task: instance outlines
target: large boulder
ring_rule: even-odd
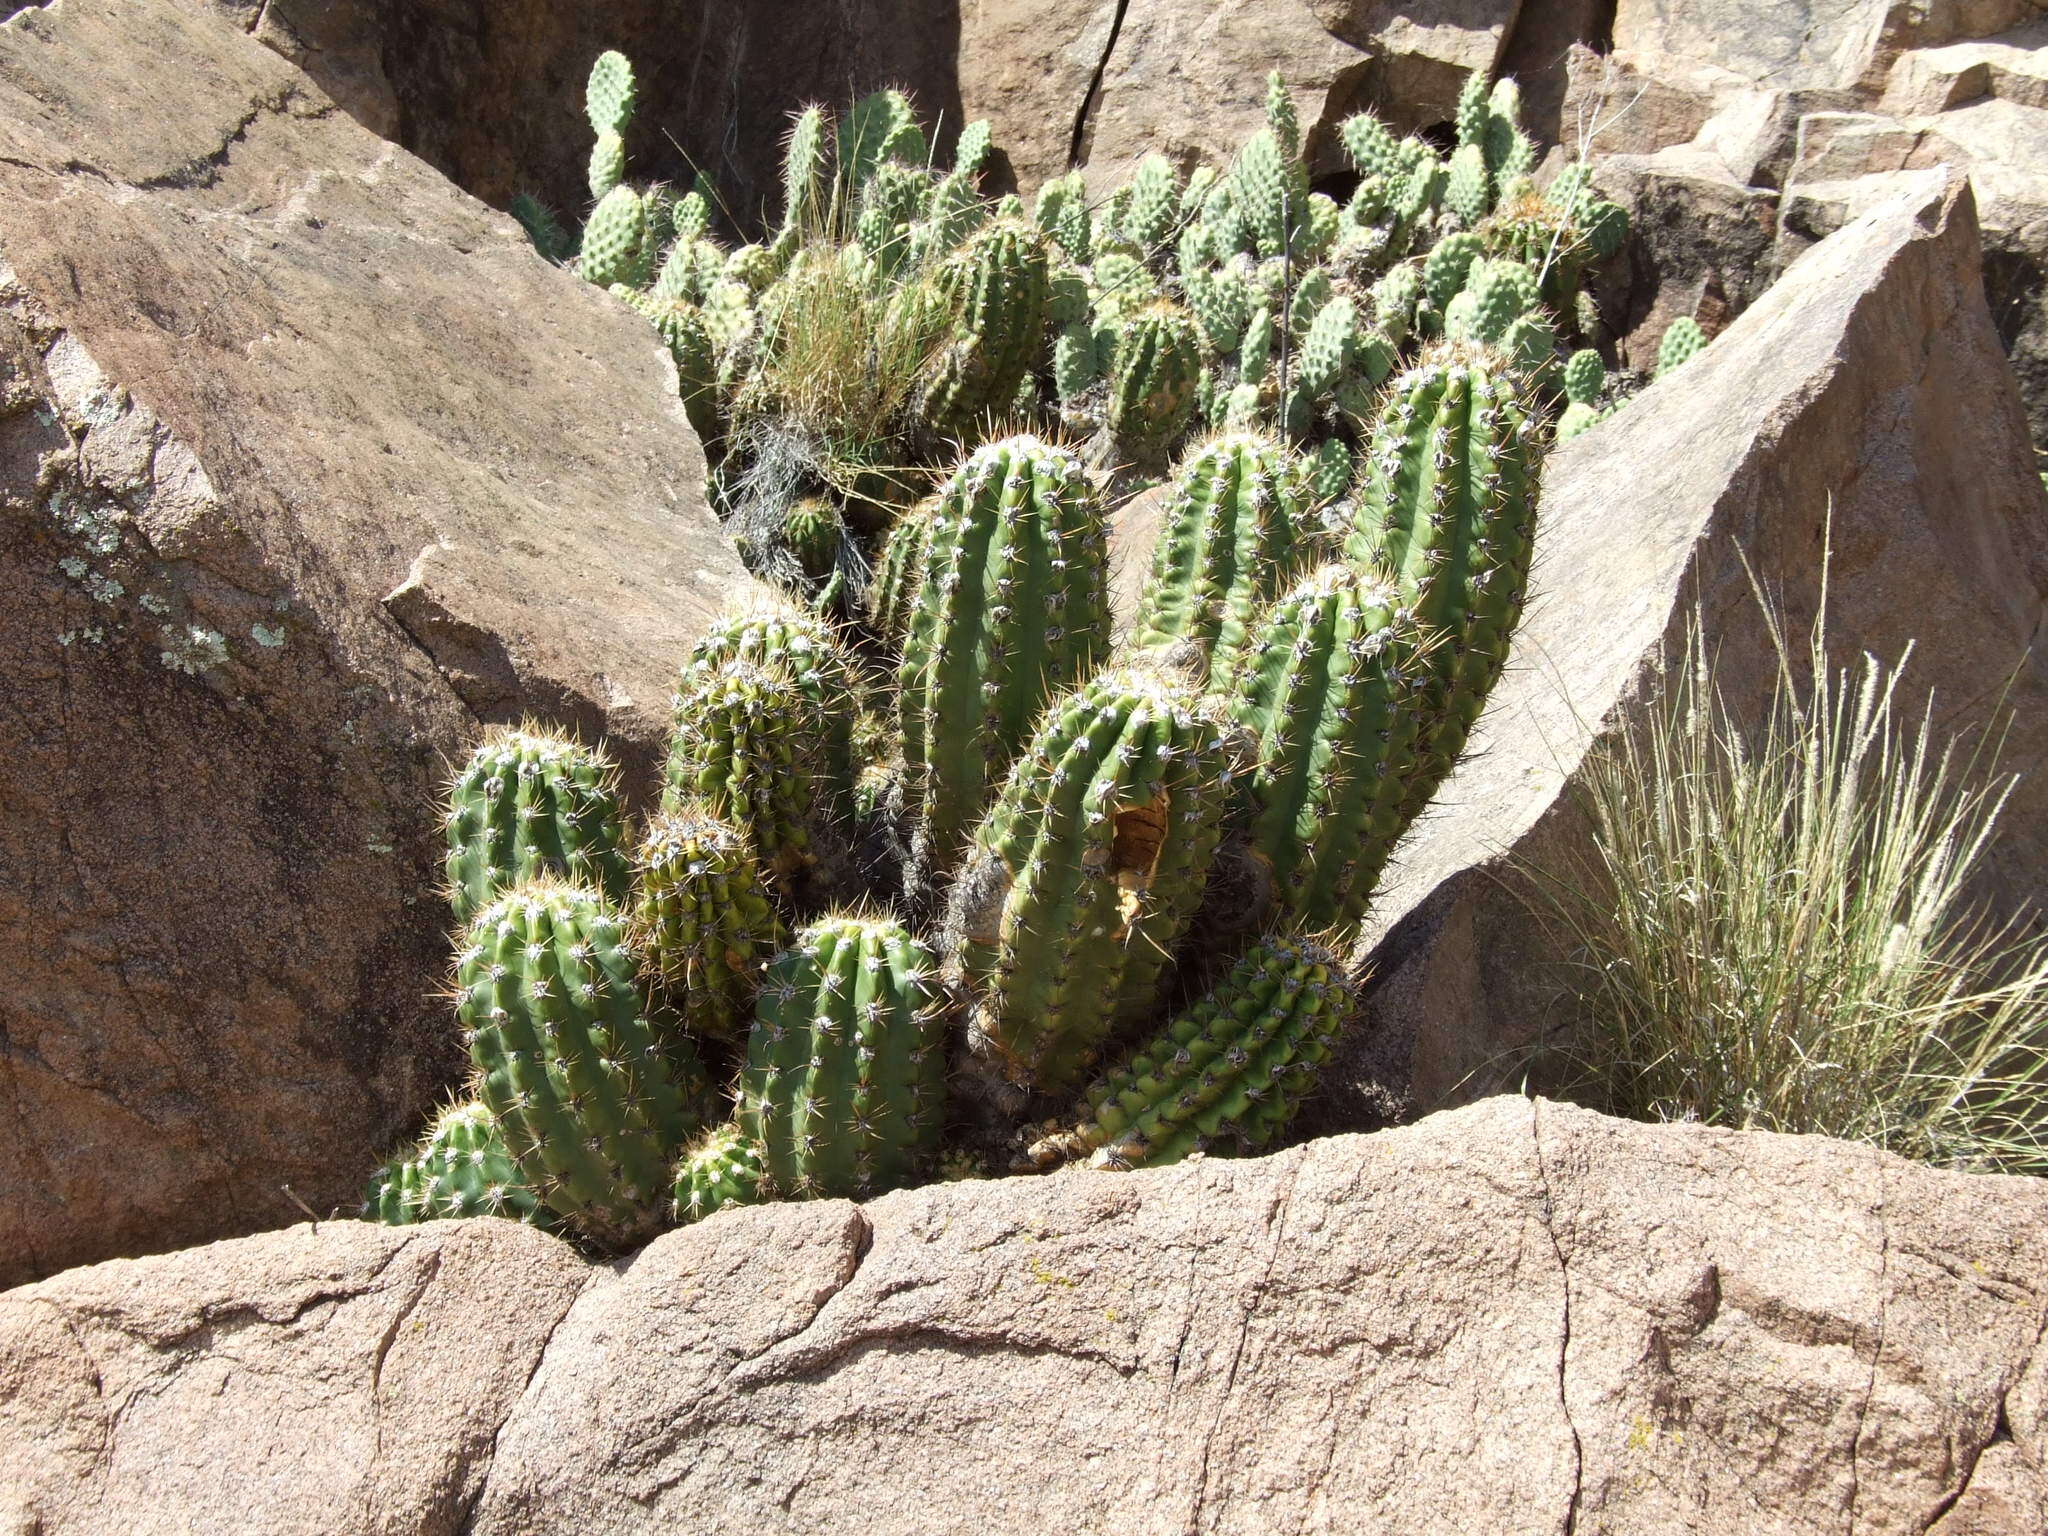
[[[680,409],[672,365],[643,320],[533,255],[517,228],[343,115],[294,67],[208,14],[159,0],[67,0],[0,24],[0,954],[0,1284],[88,1261],[275,1225],[295,1208],[351,1204],[372,1161],[457,1071],[459,1051],[438,992],[447,962],[435,851],[436,785],[482,722],[532,713],[611,738],[644,780],[663,733],[671,668],[745,574],[699,497],[704,461]]]
[[[54,1536],[99,1531],[572,1532],[1298,1530],[1922,1533],[2037,1536],[2048,1516],[2048,1373],[2040,1276],[2048,1267],[2048,1183],[1934,1171],[1843,1142],[1612,1121],[1558,1104],[1505,1097],[1377,1136],[1334,1138],[1265,1159],[928,1187],[857,1206],[835,1201],[727,1211],[659,1240],[627,1264],[586,1271],[552,1240],[492,1221],[395,1231],[322,1223],[163,1258],[98,1266],[0,1296],[0,1525]]]
[[[2003,763],[2018,770],[2048,761],[2048,668],[2037,639],[2048,583],[2048,500],[2035,473],[2021,406],[1984,303],[1970,183],[1925,171],[1865,216],[1816,246],[1702,354],[1546,462],[1531,601],[1469,754],[1404,844],[1367,924],[1375,978],[1368,1013],[1332,1094],[1303,1117],[1305,1132],[1371,1124],[1403,1082],[1422,1107],[1514,1077],[1556,1013],[1551,950],[1523,890],[1525,870],[1561,871],[1587,847],[1575,790],[1588,754],[1623,728],[1698,606],[1737,718],[1758,718],[1777,672],[1751,573],[1780,605],[1791,634],[1806,634],[1827,581],[1829,634],[1838,657],[1912,655],[1904,692],[1932,696],[1937,730],[1967,732],[1986,725],[2001,698],[2007,718]],[[2008,801],[1984,894],[2009,912],[2036,896],[2048,861],[2048,775],[2027,771]]]

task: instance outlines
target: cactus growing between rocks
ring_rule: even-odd
[[[686,800],[678,808],[655,816],[633,849],[633,896],[627,924],[630,942],[640,955],[643,972],[657,984],[691,1031],[713,1039],[736,1037],[753,1006],[763,964],[782,945],[783,929],[756,870],[754,853],[737,831]]]
[[[607,1249],[628,1247],[659,1230],[670,1195],[672,1161],[684,1140],[697,1129],[705,1079],[693,1048],[678,1029],[656,1022],[639,989],[636,964],[617,911],[600,893],[555,878],[523,882],[482,909],[467,928],[457,966],[458,1016],[466,1032],[479,1097],[489,1109],[528,1187],[576,1230]]]
[[[774,1191],[761,1147],[732,1125],[716,1127],[683,1154],[676,1164],[672,1194],[672,1217],[678,1225],[691,1224],[729,1206],[752,1205],[773,1197]]]
[[[530,722],[518,727],[492,726],[448,788],[444,816],[446,893],[458,924],[463,924],[506,887],[545,873],[596,886],[615,900],[623,899],[629,879],[617,769],[604,752]]]
[[[982,1083],[1000,1099],[1031,1088],[1053,1093],[1070,1087],[1089,1069],[1108,1034],[1153,1006],[1164,970],[1198,903],[1218,841],[1231,783],[1242,766],[1242,745],[1221,708],[1169,668],[1137,665],[1108,670],[1050,708],[979,828],[947,909],[948,970],[971,997],[968,1046]]]
[[[1428,770],[1426,753],[1443,706],[1431,697],[1426,633],[1405,610],[1399,589],[1369,569],[1334,563],[1305,577],[1261,617],[1230,690],[1232,713],[1256,743],[1256,762],[1241,783],[1248,811],[1247,846],[1270,885],[1269,898],[1293,922],[1317,928],[1358,920],[1392,849],[1410,822],[1414,777]]]
[[[523,1182],[488,1109],[477,1101],[457,1101],[444,1106],[420,1141],[379,1170],[369,1181],[362,1216],[389,1225],[404,1225],[440,1219],[497,1216],[550,1227],[554,1218]]]
[[[937,1152],[946,1074],[936,964],[931,952],[894,919],[838,916],[810,925],[769,964],[740,1081],[738,1128],[761,1148],[765,1173],[777,1188],[802,1196],[868,1196],[915,1178]]]
[[[912,883],[924,887],[953,866],[994,785],[1049,698],[1090,671],[1099,662],[1107,631],[1107,554],[1103,512],[1076,456],[1028,435],[979,448],[962,463],[946,487],[931,527],[899,669],[899,714],[909,811],[914,819]]]
[[[1144,648],[1186,641],[1200,648],[1212,684],[1230,678],[1259,609],[1285,584],[1301,556],[1309,498],[1302,467],[1285,444],[1258,436],[1232,434],[1211,442],[1185,459],[1172,482],[1149,576],[1142,593],[1132,631],[1132,644]]]
[[[1200,372],[1200,356],[1194,326],[1185,312],[1164,300],[1152,303],[1131,316],[1119,329],[1111,369],[1107,424],[1119,445],[1142,461],[1157,461],[1183,429],[1193,411]]]
[[[1655,372],[1656,378],[1662,378],[1697,355],[1706,345],[1705,335],[1695,319],[1682,315],[1668,327],[1660,341]]]
[[[1335,951],[1312,939],[1275,937],[1258,941],[1220,984],[1116,1070],[1098,1079],[1084,1094],[1077,1126],[1032,1144],[1025,1161],[1039,1169],[1086,1156],[1094,1167],[1120,1170],[1161,1166],[1227,1139],[1249,1153],[1271,1146],[1314,1085],[1337,1037],[1356,1011],[1358,999]]]

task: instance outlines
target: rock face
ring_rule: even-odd
[[[1776,672],[1745,561],[1803,636],[1813,620],[1830,541],[1828,633],[1838,656],[1897,658],[1916,641],[1906,688],[1932,691],[1939,729],[1980,727],[2009,676],[2011,725],[2001,762],[2015,770],[2048,760],[2048,667],[2036,642],[2048,586],[2048,502],[2034,473],[2021,407],[1983,301],[1970,184],[1934,172],[1814,249],[1702,355],[1547,460],[1531,602],[1470,753],[1402,849],[1367,927],[1376,973],[1370,1016],[1338,1091],[1303,1114],[1303,1133],[1373,1124],[1383,1088],[1412,1074],[1414,1102],[1423,1107],[1515,1077],[1524,1048],[1554,1019],[1555,973],[1537,963],[1549,950],[1516,886],[1520,867],[1557,869],[1586,845],[1571,787],[1589,750],[1624,723],[1698,600],[1736,717],[1756,718]],[[2008,804],[1989,892],[2008,908],[2034,896],[2048,857],[2048,778],[2027,772]]]
[[[362,1175],[454,1072],[458,1048],[436,993],[446,964],[432,796],[479,723],[532,712],[612,738],[643,770],[663,729],[669,671],[744,574],[697,495],[704,469],[664,352],[639,318],[535,258],[517,228],[342,115],[299,71],[209,14],[159,1],[67,0],[0,24],[0,942],[11,978],[0,998],[0,1282],[290,1220],[284,1183],[318,1211],[355,1198]]]
[[[2047,1185],[1933,1171],[1839,1142],[1621,1123],[1543,1101],[1502,1098],[1377,1136],[1336,1138],[1261,1160],[924,1188],[858,1207],[838,1202],[725,1211],[587,1279],[552,1240],[498,1224],[438,1224],[406,1234],[330,1223],[69,1274],[0,1299],[0,1512],[38,1532],[299,1529],[352,1532],[1290,1530],[1964,1533],[2035,1536],[2048,1512]]]

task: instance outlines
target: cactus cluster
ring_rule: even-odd
[[[781,221],[762,242],[727,249],[711,234],[711,192],[638,188],[626,179],[631,67],[607,54],[590,80],[592,210],[572,260],[649,318],[671,352],[736,542],[795,599],[716,621],[679,667],[658,803],[633,819],[606,754],[535,725],[490,732],[448,789],[447,893],[456,918],[455,1007],[474,1069],[470,1099],[373,1180],[365,1213],[391,1222],[492,1212],[541,1221],[615,1252],[670,1224],[767,1199],[866,1195],[967,1168],[1148,1167],[1199,1150],[1272,1146],[1357,1007],[1343,959],[1395,847],[1456,763],[1502,667],[1528,584],[1542,449],[1587,427],[1616,391],[1589,339],[1581,282],[1626,228],[1576,165],[1539,191],[1512,81],[1469,83],[1449,155],[1361,113],[1338,134],[1360,182],[1342,204],[1311,188],[1296,106],[1276,75],[1262,124],[1227,166],[1182,170],[1154,155],[1101,200],[1074,171],[1022,203],[980,193],[990,134],[971,124],[944,165],[900,92],[797,116],[785,150]],[[1160,529],[1125,636],[1112,643],[1108,505],[1157,484]],[[858,344],[834,370],[818,364],[839,323]]]

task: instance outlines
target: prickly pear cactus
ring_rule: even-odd
[[[1431,701],[1423,631],[1405,612],[1394,584],[1362,567],[1334,563],[1308,575],[1263,615],[1229,693],[1233,715],[1256,741],[1257,761],[1243,782],[1249,851],[1269,881],[1271,902],[1291,921],[1317,929],[1361,918],[1390,851],[1408,824],[1411,779],[1424,768],[1440,705]]]
[[[616,185],[599,200],[585,225],[579,265],[583,278],[604,288],[617,283],[636,290],[648,281],[648,233],[645,207],[641,196],[630,186]]]
[[[922,392],[919,407],[924,428],[935,437],[973,443],[982,437],[982,421],[993,411],[1010,406],[1042,343],[1051,280],[1045,238],[1032,224],[1018,220],[997,220],[986,225],[942,268],[937,282],[956,312],[957,339],[936,358],[933,374]]]
[[[736,658],[687,675],[675,703],[675,730],[665,768],[664,810],[676,811],[693,800],[736,829],[757,852],[770,875],[785,884],[800,879],[817,861],[819,836],[833,815],[830,796],[820,791],[829,777],[827,762],[828,718],[805,689],[784,666]]]
[[[763,1149],[732,1125],[715,1127],[676,1161],[671,1214],[677,1225],[691,1224],[729,1206],[752,1205],[774,1197],[774,1185],[767,1175]]]
[[[1076,1126],[1032,1145],[1026,1161],[1041,1168],[1084,1157],[1096,1168],[1121,1170],[1162,1166],[1225,1142],[1250,1153],[1272,1145],[1315,1084],[1335,1040],[1357,1010],[1357,996],[1335,951],[1310,938],[1278,937],[1259,940],[1218,986],[1123,1065],[1088,1087]]]
[[[702,1068],[686,1036],[647,1009],[620,915],[604,897],[588,888],[545,877],[517,886],[481,910],[466,931],[457,963],[458,1013],[476,1072],[476,1091],[500,1127],[505,1146],[537,1197],[587,1238],[608,1249],[623,1249],[654,1235],[666,1217],[674,1157],[700,1123],[699,1102],[707,1089]]]
[[[1142,592],[1132,630],[1132,645],[1143,648],[1189,642],[1201,648],[1211,685],[1231,677],[1258,611],[1283,587],[1300,561],[1310,500],[1302,464],[1284,443],[1260,436],[1231,433],[1212,442],[1185,458],[1172,483],[1149,577]]]
[[[749,1040],[747,1064],[741,1077],[737,1127],[761,1147],[767,1176],[778,1189],[800,1196],[866,1196],[899,1186],[923,1171],[937,1151],[945,1086],[943,1034],[935,957],[894,919],[837,915],[807,927],[769,966]]]
[[[1186,312],[1167,301],[1158,301],[1133,314],[1119,329],[1110,371],[1107,425],[1120,446],[1142,461],[1155,461],[1169,449],[1192,415],[1201,368],[1195,327]]]
[[[1706,339],[1700,326],[1692,317],[1683,316],[1672,322],[1660,341],[1655,374],[1659,379],[1689,361],[1705,347]]]
[[[1521,612],[1533,542],[1538,454],[1534,414],[1514,373],[1484,347],[1447,342],[1394,384],[1375,432],[1347,557],[1392,575],[1414,615],[1431,633],[1432,716],[1442,715],[1424,767],[1412,782],[1425,802],[1458,755],[1505,661],[1508,640]]]
[[[633,850],[633,896],[627,928],[646,975],[661,987],[691,1033],[711,1038],[734,1038],[751,1013],[763,965],[783,943],[783,930],[757,870],[754,853],[737,831],[698,806],[685,802],[677,809],[656,815]]]
[[[1107,550],[1103,511],[1077,457],[1028,435],[979,448],[955,471],[931,528],[899,673],[899,713],[909,810],[914,820],[912,881],[926,887],[955,864],[990,793],[1049,698],[1091,671],[1101,658],[1108,631]]]
[[[1106,671],[1050,708],[979,828],[947,909],[946,954],[950,973],[971,998],[968,1044],[981,1083],[999,1101],[1029,1090],[1060,1092],[1081,1081],[1110,1032],[1154,1005],[1165,968],[1201,898],[1233,778],[1243,765],[1243,745],[1218,705],[1169,668],[1137,665]]]
[[[446,893],[458,925],[465,923],[503,888],[545,873],[597,886],[616,901],[624,899],[629,878],[617,768],[604,752],[530,722],[518,727],[492,726],[448,788],[444,816]]]
[[[551,1227],[554,1218],[521,1179],[488,1109],[478,1101],[460,1101],[444,1106],[422,1140],[371,1176],[362,1215],[388,1225],[404,1225],[433,1220],[495,1216]]]

